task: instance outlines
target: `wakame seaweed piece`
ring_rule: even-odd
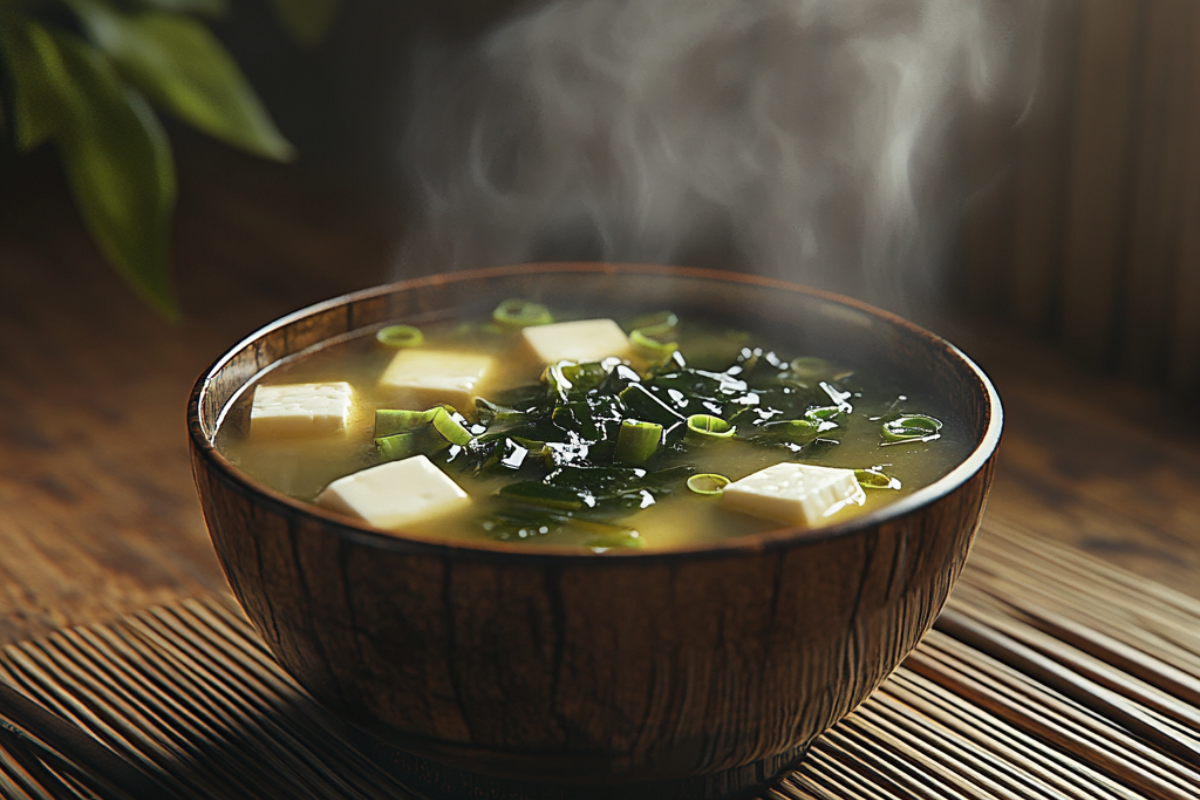
[[[760,419],[803,419],[808,409],[815,406],[828,405],[830,398],[819,388],[800,388],[783,384],[754,390],[759,399],[758,409],[775,412],[760,414]]]
[[[529,480],[512,483],[501,488],[497,495],[501,499],[560,511],[605,516],[623,516],[654,502],[653,492],[636,485],[645,471],[575,466],[566,466],[551,472],[545,479],[538,481]],[[639,475],[626,475],[621,472],[635,472]]]
[[[582,398],[601,385],[619,361],[614,359],[601,362],[577,363],[566,361],[547,366],[543,373],[542,379],[552,396],[563,402]]]
[[[498,491],[498,497],[502,499],[533,506],[562,511],[576,511],[584,508],[584,498],[579,491],[569,487],[555,486],[544,481],[526,480],[508,484]]]
[[[638,372],[625,364],[617,364],[608,374],[602,383],[596,387],[595,392],[600,395],[618,395],[631,384],[640,383],[642,379]]]
[[[547,402],[545,385],[541,383],[533,383],[501,390],[490,393],[490,402],[481,398],[477,399],[477,405],[481,403],[514,410],[521,413],[530,414],[549,414],[549,406]]]
[[[766,381],[778,378],[789,371],[789,364],[778,356],[774,351],[770,351],[757,347],[744,347],[735,360],[734,366],[727,370],[728,374],[741,378],[754,388],[760,386]]]
[[[753,441],[764,441],[774,443],[787,443],[801,445],[805,445],[814,441],[822,431],[819,423],[804,419],[785,419],[768,421],[752,429],[751,433],[743,437]]]
[[[523,443],[509,437],[503,437],[491,441],[483,442],[477,439],[463,449],[464,469],[477,476],[490,475],[522,475],[531,479],[542,477],[548,472],[540,455],[545,443],[539,442],[529,442]]]
[[[725,398],[745,394],[749,387],[745,380],[737,376],[724,372],[715,372],[699,369],[685,368],[676,371],[659,373],[650,381],[653,385],[678,389],[689,394],[713,398]]]
[[[582,520],[565,513],[533,506],[521,506],[514,504],[480,519],[479,525],[491,539],[508,542],[535,542],[549,536],[571,530],[584,534],[583,545],[594,549],[639,548],[644,546],[638,531],[626,526],[592,520]]]
[[[680,413],[653,393],[642,382],[628,385],[618,396],[625,405],[627,417],[660,424],[663,428],[665,437],[669,439],[673,436],[678,439],[683,436],[686,415]]]
[[[476,414],[481,423],[487,426],[520,424],[528,421],[529,414],[525,411],[512,407],[502,405],[476,397]]]
[[[703,413],[724,417],[728,404],[744,402],[758,402],[750,394],[738,393],[746,387],[740,382],[732,382],[727,376],[684,369],[661,373],[648,377],[642,384],[650,395],[683,417]]]
[[[647,480],[648,472],[642,468],[616,467],[566,466],[555,470],[543,480],[546,485],[575,492],[582,504],[579,513],[604,517],[622,516],[653,504],[657,496],[667,491],[655,481]]]
[[[690,468],[676,468],[651,472],[640,468],[569,465],[555,470],[540,481],[524,481],[506,486],[497,495],[501,499],[552,508],[588,519],[619,518],[653,504],[657,498],[672,493],[674,484],[686,479],[691,472]],[[548,487],[542,490],[533,484]]]
[[[568,433],[567,441],[544,441],[538,454],[549,470],[565,466],[580,465],[591,465],[593,458],[593,450],[597,445],[587,442],[574,434]]]
[[[582,399],[560,403],[555,408],[552,414],[552,419],[555,425],[564,430],[573,432],[590,442],[596,442],[616,439],[621,421],[626,417],[626,408],[618,395],[590,394]]]

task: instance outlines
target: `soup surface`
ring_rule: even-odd
[[[672,548],[791,526],[722,503],[722,486],[778,463],[799,463],[855,470],[862,497],[811,525],[835,524],[893,501],[940,478],[965,458],[973,443],[962,422],[948,417],[942,405],[915,387],[889,384],[857,371],[850,360],[787,350],[758,335],[696,323],[667,312],[619,322],[625,349],[619,356],[545,362],[531,348],[528,333],[549,319],[547,309],[514,301],[498,309],[493,321],[373,330],[293,357],[261,375],[233,401],[218,430],[216,446],[235,466],[268,486],[300,501],[313,502],[331,482],[394,459],[423,454],[471,498],[464,508],[405,523],[402,533],[413,537],[577,546],[602,552],[627,548]],[[301,435],[269,435],[250,419],[256,387],[344,382],[352,386],[353,400],[339,430]],[[380,410],[424,411],[440,407],[437,393],[404,391],[380,381],[400,352],[434,354],[426,362],[452,361],[462,355],[490,358],[490,367],[471,393],[473,403],[459,401],[433,424],[432,414],[377,415]],[[571,318],[554,311],[554,323]]]

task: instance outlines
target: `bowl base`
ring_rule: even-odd
[[[357,747],[402,784],[430,800],[751,800],[777,782],[807,751],[807,745],[797,747],[776,756],[722,772],[678,780],[604,785],[569,785],[507,779],[469,772],[413,755],[356,728],[351,735]]]

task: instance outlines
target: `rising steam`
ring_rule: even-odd
[[[418,60],[410,128],[403,143],[403,167],[415,192],[419,219],[403,249],[400,268],[405,274],[535,260],[598,259],[743,268],[844,291],[896,307],[900,293],[924,287],[945,250],[957,195],[944,167],[953,161],[952,133],[966,104],[989,93],[1005,70],[1011,38],[1003,2],[984,0],[559,0],[505,24],[473,48],[427,45]]]

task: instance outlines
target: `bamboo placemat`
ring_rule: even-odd
[[[934,631],[867,703],[815,743],[801,766],[761,800],[992,799],[1200,798],[1200,602],[1015,529],[990,524]],[[279,669],[229,597],[207,597],[143,611],[112,624],[80,627],[7,648],[0,660],[0,712],[28,699],[70,721],[59,740],[34,739],[17,725],[0,723],[0,794],[7,798],[143,798],[153,794],[196,800],[215,798],[426,798],[355,748],[356,735],[318,706]]]

